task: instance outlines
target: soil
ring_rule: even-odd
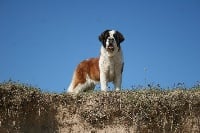
[[[187,90],[178,89],[174,90],[162,90],[152,89],[117,92],[99,92],[83,93],[76,95],[72,95],[65,93],[61,94],[45,93],[33,87],[14,83],[2,83],[0,86],[0,133],[53,133],[78,133],[76,132],[85,133],[170,133],[174,132],[195,133],[200,132],[200,88],[198,88]]]

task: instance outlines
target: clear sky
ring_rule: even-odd
[[[68,86],[71,80],[73,72],[78,63],[84,59],[99,56],[100,44],[98,37],[100,33],[107,29],[115,29],[124,34],[125,40],[122,44],[123,53],[124,51],[125,64],[122,87],[129,88],[132,86],[145,85],[149,83],[159,84],[163,87],[170,87],[175,83],[184,82],[186,86],[190,87],[200,80],[200,0],[0,0],[0,82],[6,81],[10,79],[38,87],[45,91],[56,92],[63,92]]]

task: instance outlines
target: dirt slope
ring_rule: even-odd
[[[11,133],[15,132],[34,133],[52,133],[81,132],[102,133],[100,132],[115,133],[117,132],[122,133],[146,133],[144,132],[153,133],[169,133],[174,132],[195,133],[200,132],[200,88],[189,90],[178,90],[164,91],[153,89],[122,92],[111,92],[103,93],[99,92],[91,93],[85,93],[75,96],[67,94],[54,94],[44,93],[39,90],[29,86],[13,83],[0,83],[0,133],[8,132]]]

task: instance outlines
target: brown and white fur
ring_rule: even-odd
[[[96,84],[100,83],[101,87],[101,91],[107,91],[107,83],[109,82],[113,82],[116,91],[119,91],[121,88],[122,79],[123,65],[124,67],[123,54],[120,45],[124,40],[124,39],[123,35],[119,32],[114,30],[105,30],[99,37],[100,42],[101,41],[102,45],[100,51],[100,57],[98,58],[92,58],[82,61],[77,67],[73,75],[73,77],[70,85],[67,92],[76,93],[82,92],[90,90],[94,90]]]

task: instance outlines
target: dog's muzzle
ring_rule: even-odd
[[[108,41],[108,45],[106,49],[110,52],[113,52],[114,50],[114,39],[110,38]]]
[[[109,44],[107,48],[107,49],[109,52],[113,52],[114,51],[114,47],[113,44]]]

